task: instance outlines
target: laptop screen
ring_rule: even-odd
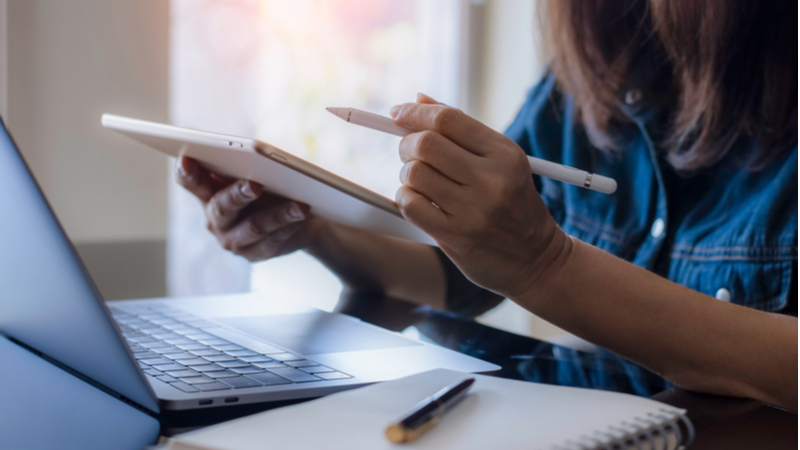
[[[58,222],[5,127],[0,119],[0,331],[153,411],[159,411],[155,397],[117,331],[100,295]]]

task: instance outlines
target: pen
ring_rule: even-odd
[[[529,165],[532,173],[549,178],[607,194],[613,194],[617,188],[616,181],[607,177],[590,173],[586,171],[548,161],[538,158],[528,156]],[[329,107],[325,109],[345,121],[351,123],[402,137],[412,133],[413,131],[395,124],[392,119],[353,108],[341,108]]]
[[[426,398],[416,405],[397,422],[389,426],[386,430],[386,436],[392,443],[404,443],[413,441],[438,423],[440,417],[466,396],[470,387],[474,382],[475,378],[469,378],[464,380],[455,382]]]

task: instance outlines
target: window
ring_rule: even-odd
[[[396,152],[399,138],[346,124],[324,111],[326,106],[350,106],[385,114],[392,105],[413,100],[417,91],[425,92],[444,102],[456,106],[466,104],[466,51],[462,47],[468,22],[469,4],[462,0],[260,0],[215,1],[177,0],[172,2],[171,52],[171,120],[177,125],[258,138],[296,154],[391,198],[399,185],[398,175],[401,164]],[[272,295],[295,298],[324,309],[333,308],[341,288],[337,280],[313,259],[301,252],[255,265],[225,252],[205,229],[203,214],[196,201],[172,182],[170,196],[170,227],[168,249],[168,279],[171,295],[193,295],[254,290]]]

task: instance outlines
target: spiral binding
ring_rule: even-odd
[[[643,450],[641,439],[642,435],[646,439],[650,450],[669,450],[670,435],[675,437],[678,450],[688,449],[694,442],[695,436],[694,427],[686,416],[673,410],[661,408],[658,413],[649,413],[644,417],[638,417],[630,422],[622,422],[618,425],[610,427],[607,431],[597,431],[591,435],[583,435],[573,440],[569,440],[560,446],[553,446],[551,450],[592,450],[596,449],[607,450],[626,450],[632,446],[638,450]],[[661,445],[656,445],[657,437],[659,436]],[[685,435],[681,426],[685,429]]]

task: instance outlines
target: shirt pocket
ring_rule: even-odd
[[[745,255],[733,248],[728,251],[719,248],[706,250],[695,248],[691,252],[683,253],[679,250],[673,253],[669,276],[672,281],[702,293],[721,300],[764,311],[776,312],[785,309],[788,303],[793,277],[796,270],[796,261],[767,250],[754,252],[761,256],[754,257],[752,250]]]

